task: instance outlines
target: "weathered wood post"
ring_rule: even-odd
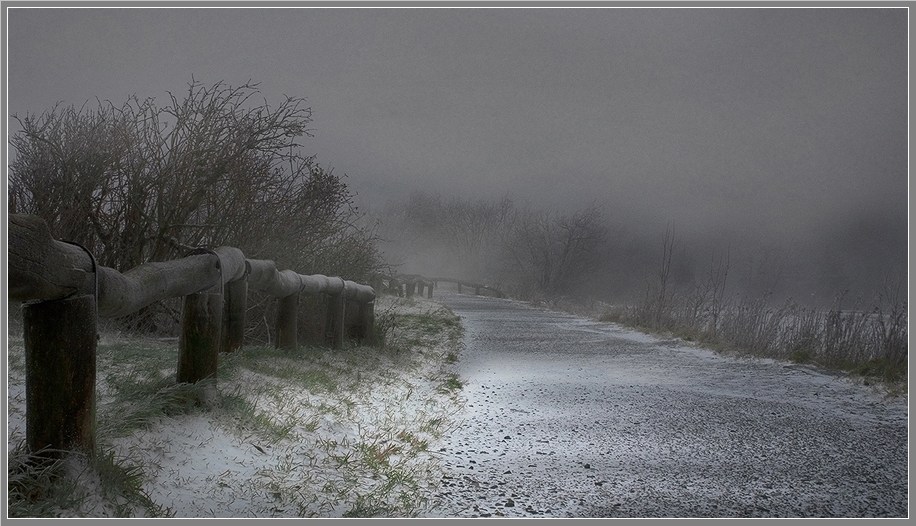
[[[278,299],[278,309],[276,325],[277,336],[276,343],[277,348],[289,350],[296,350],[298,342],[298,317],[299,293],[297,292]]]
[[[327,300],[327,321],[326,336],[329,346],[335,349],[342,349],[345,339],[345,323],[346,301],[345,292],[342,287],[338,294],[329,294]]]
[[[361,329],[361,339],[365,345],[374,345],[376,342],[374,326],[375,324],[374,305],[374,301],[367,302],[359,302],[359,318],[362,324]]]
[[[323,345],[327,343],[325,337],[327,322],[328,302],[325,294],[321,293],[314,294],[306,294],[301,297],[298,310],[299,326],[299,343],[306,345]]]
[[[239,280],[229,282],[224,285],[224,322],[221,347],[222,352],[232,352],[243,345],[246,319],[248,282],[247,276]]]
[[[223,296],[221,292],[201,292],[185,296],[184,300],[181,329],[179,341],[179,361],[176,380],[180,383],[192,383],[205,382],[211,385],[203,393],[203,399],[198,401],[207,403],[215,394],[218,354],[221,342],[223,311]]]
[[[345,334],[347,338],[359,341],[363,338],[362,330],[363,328],[362,313],[361,306],[363,302],[348,299],[346,302],[345,311],[345,323],[346,327]]]
[[[27,410],[26,437],[28,448],[33,452],[46,448],[57,450],[79,450],[92,454],[95,446],[95,399],[97,332],[96,298],[90,294],[71,298],[27,304],[23,308],[24,337],[26,369],[26,406]]]

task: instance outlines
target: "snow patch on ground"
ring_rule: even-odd
[[[286,379],[248,370],[217,383],[221,394],[241,397],[253,407],[252,418],[241,422],[230,412],[219,408],[157,418],[147,427],[122,437],[104,439],[104,446],[132,464],[142,466],[145,476],[142,489],[173,517],[340,517],[346,515],[412,515],[428,504],[425,497],[439,480],[437,458],[426,446],[450,429],[457,406],[454,394],[438,389],[448,367],[445,355],[458,352],[459,341],[440,337],[426,340],[426,348],[383,353],[371,348],[354,348],[337,352],[325,352],[310,365],[335,381],[337,389],[305,390]],[[8,451],[25,436],[23,374],[10,371]],[[405,300],[383,297],[378,300],[376,311],[422,316],[442,308],[439,304],[419,299]],[[91,497],[73,515],[106,516],[112,511]],[[280,438],[260,424],[290,429],[288,435]],[[293,369],[303,364],[280,362],[279,367]],[[98,493],[83,475],[89,496]],[[400,339],[421,337],[401,332],[393,336]],[[99,397],[106,395],[104,381],[99,384]]]

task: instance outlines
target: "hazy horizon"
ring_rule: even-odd
[[[822,243],[843,244],[836,256],[865,261],[859,272],[886,268],[905,273],[907,242],[907,10],[902,8],[812,9],[749,8],[447,9],[176,9],[11,8],[8,29],[8,124],[16,132],[10,114],[41,113],[58,102],[78,106],[98,98],[119,104],[134,94],[142,98],[182,93],[192,78],[204,84],[257,82],[269,103],[285,95],[306,97],[314,113],[314,137],[302,143],[324,165],[344,174],[360,205],[373,213],[417,190],[476,200],[511,196],[516,202],[563,211],[597,204],[610,222],[655,235],[674,223],[685,240],[698,246],[734,243],[769,244],[809,261],[824,254],[793,254]]]

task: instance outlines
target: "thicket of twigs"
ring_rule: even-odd
[[[108,101],[76,107],[56,106],[40,114],[15,115],[20,129],[10,139],[16,155],[9,169],[11,211],[38,215],[48,222],[55,237],[79,243],[93,252],[99,264],[124,271],[144,263],[182,257],[193,247],[238,246],[249,258],[274,259],[280,268],[292,268],[301,273],[323,273],[361,281],[380,266],[373,231],[357,226],[358,213],[347,185],[333,171],[318,164],[314,155],[306,154],[300,141],[310,136],[311,110],[302,98],[288,97],[274,106],[260,98],[256,83],[234,87],[219,83],[207,86],[192,80],[183,96],[170,94],[163,106],[154,99],[130,98],[120,106]],[[119,322],[122,327],[169,332],[176,318],[175,302],[163,302]]]

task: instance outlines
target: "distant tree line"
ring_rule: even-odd
[[[471,198],[416,191],[374,212],[381,224],[381,245],[390,261],[412,272],[452,273],[468,279],[501,283],[519,297],[559,298],[563,296],[630,303],[643,300],[649,288],[665,288],[665,294],[693,294],[692,289],[713,288],[720,297],[722,286],[710,285],[710,273],[725,275],[722,269],[727,266],[727,291],[748,298],[766,297],[770,301],[795,300],[814,307],[829,308],[839,294],[866,302],[891,283],[906,279],[906,226],[892,217],[866,212],[850,213],[832,225],[792,241],[769,238],[749,232],[698,232],[672,222],[652,225],[613,215],[614,208],[596,203],[564,210],[547,210],[503,196]],[[657,279],[659,258],[667,260],[663,282]]]
[[[124,271],[143,263],[180,257],[193,247],[227,245],[238,247],[249,257],[276,260],[280,268],[292,268],[301,272],[330,274],[360,281],[381,266],[372,230],[355,226],[358,213],[347,185],[329,169],[317,164],[315,156],[306,154],[300,141],[311,136],[311,110],[302,98],[288,97],[274,106],[260,98],[256,83],[234,87],[221,83],[206,86],[193,80],[181,97],[170,93],[166,104],[133,96],[120,105],[107,101],[75,107],[58,105],[42,113],[13,116],[20,126],[9,141],[16,153],[9,170],[10,211],[37,215],[47,221],[56,237],[78,243],[92,251],[100,264]],[[134,325],[151,314],[147,311],[133,319]]]
[[[580,287],[604,261],[608,246],[607,227],[599,209],[593,206],[566,213],[518,205],[506,197],[493,200],[473,200],[414,191],[402,202],[395,202],[382,213],[389,258],[392,262],[416,271],[484,282],[499,286],[514,296],[529,299],[539,299],[570,295]]]
[[[896,380],[905,375],[907,354],[907,302],[901,291],[905,275],[892,271],[906,258],[887,257],[888,274],[864,275],[839,272],[844,266],[867,269],[867,260],[837,257],[852,252],[857,245],[846,241],[849,229],[837,229],[843,236],[828,237],[805,254],[793,254],[749,241],[737,247],[708,240],[687,239],[673,222],[659,235],[627,225],[615,225],[600,207],[594,205],[562,213],[517,205],[507,197],[478,200],[416,192],[382,211],[384,245],[393,261],[419,274],[428,272],[497,285],[514,298],[554,303],[569,308],[601,304],[602,318],[656,331],[668,332],[709,344],[771,357],[865,370]],[[893,229],[882,238],[876,227],[870,244],[895,246]],[[855,278],[861,284],[859,294],[852,294],[847,285]],[[808,292],[812,288],[828,301],[812,302]],[[867,286],[881,280],[867,296]],[[803,292],[798,283],[812,287]]]

